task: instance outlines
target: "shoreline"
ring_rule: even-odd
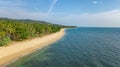
[[[64,33],[65,29],[61,29],[59,32],[53,33],[49,35],[46,35],[40,38],[40,37],[35,38],[30,40],[25,40],[27,41],[13,43],[13,44],[8,46],[2,47],[0,47],[0,67],[4,67],[9,64],[24,56],[34,52],[43,48],[55,42],[60,39],[60,38],[64,36],[65,32]]]

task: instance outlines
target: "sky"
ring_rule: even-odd
[[[36,20],[45,21],[57,24],[68,25],[73,25],[83,27],[120,27],[120,0],[0,0],[0,17],[6,18],[19,19],[29,19]]]

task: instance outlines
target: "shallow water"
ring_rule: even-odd
[[[24,57],[9,65],[6,67],[120,67],[120,28],[78,28],[74,29],[67,29],[66,32],[65,36],[58,41],[45,48],[44,48]]]

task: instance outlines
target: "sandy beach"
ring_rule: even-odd
[[[60,39],[65,33],[64,30],[66,29],[61,29],[59,32],[44,36],[40,38],[38,38],[40,37],[29,40],[24,41],[11,44],[11,45],[3,47],[0,47],[0,67],[2,67],[7,64],[10,63],[23,56],[33,52],[37,50],[38,49],[40,49],[47,46],[52,43]]]

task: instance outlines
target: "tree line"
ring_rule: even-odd
[[[2,46],[6,45],[12,41],[19,41],[32,38],[36,37],[40,37],[44,35],[51,34],[49,33],[54,33],[58,31],[60,31],[61,28],[63,28],[63,26],[54,24],[47,23],[40,21],[26,20],[22,20],[8,19],[0,19],[0,46]]]

